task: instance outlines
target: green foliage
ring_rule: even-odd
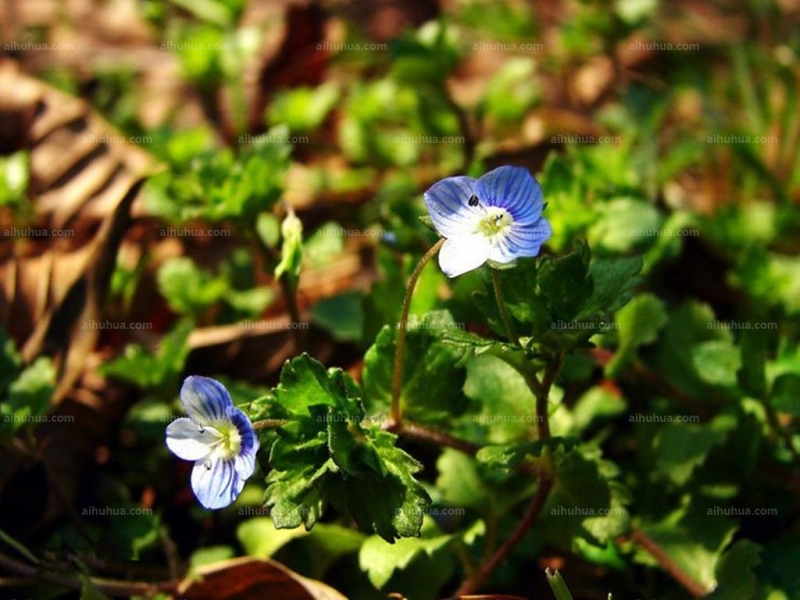
[[[88,365],[110,356],[98,373],[143,388],[115,430],[94,449],[95,431],[76,445],[92,472],[63,487],[67,497],[131,509],[152,501],[153,514],[124,518],[64,519],[61,497],[69,437],[36,431],[71,360],[62,347],[25,363],[9,336],[0,335],[0,441],[4,530],[13,531],[19,503],[49,502],[29,549],[1,530],[0,540],[15,557],[66,577],[73,570],[83,598],[100,597],[86,573],[118,559],[153,564],[175,559],[196,569],[241,555],[278,560],[307,577],[323,579],[348,597],[375,600],[394,594],[420,600],[446,597],[511,537],[549,474],[554,483],[531,529],[480,586],[480,593],[527,594],[546,578],[559,600],[571,597],[558,573],[532,571],[529,565],[560,562],[576,596],[595,597],[609,580],[617,597],[681,598],[676,568],[718,600],[799,598],[796,467],[800,446],[799,260],[797,43],[786,32],[787,3],[755,2],[702,13],[705,25],[726,35],[709,37],[659,0],[572,2],[568,19],[552,19],[523,2],[455,2],[435,20],[406,6],[363,16],[297,6],[285,21],[239,0],[145,1],[136,7],[177,70],[168,101],[141,106],[154,88],[128,61],[87,61],[77,77],[65,65],[42,72],[33,56],[26,64],[52,85],[84,98],[127,136],[147,134],[146,148],[164,167],[146,185],[103,307],[112,319],[133,312],[153,321],[158,350],[146,349],[139,335],[104,334]],[[423,270],[412,299],[400,392],[403,423],[388,423],[401,302],[416,259],[437,239],[420,196],[445,175],[479,175],[503,163],[537,166],[553,235],[537,258],[522,259],[495,272],[513,326],[508,329],[486,267],[449,281],[433,261]],[[234,508],[211,516],[190,500],[189,465],[174,460],[162,442],[187,365],[242,374],[222,380],[238,405],[260,424],[258,468]],[[304,355],[285,362],[277,388],[267,388],[289,345],[249,337],[187,353],[193,327],[226,326],[263,315],[275,297],[278,278],[315,325],[306,347],[338,370]],[[0,161],[0,217],[5,228],[45,220],[54,204],[38,206],[38,128],[20,145],[13,118]],[[49,248],[42,237],[7,234],[6,247],[16,253],[4,272],[3,314],[15,337],[62,293],[59,267],[32,306],[22,306]],[[95,388],[88,370],[65,399],[104,423],[117,412]],[[80,245],[92,234],[96,205],[69,222]],[[701,50],[637,50],[633,44],[696,40]],[[358,261],[351,288],[325,270]],[[159,302],[140,306],[144,283],[156,280]],[[175,237],[166,255],[148,245],[156,238]],[[87,171],[107,159],[89,154],[76,164]],[[71,197],[73,180],[60,177],[51,187]],[[43,101],[32,123],[59,113]],[[130,243],[142,245],[136,265],[127,262]],[[330,39],[349,44],[341,53],[321,44]],[[750,136],[750,141],[714,141],[727,134]],[[287,207],[301,200],[303,224]],[[173,232],[176,227],[204,229],[206,234]],[[70,310],[56,312],[52,334]],[[387,39],[387,46],[350,46]],[[542,439],[545,417],[552,435]]]
[[[228,148],[208,150],[203,137],[186,138],[186,144],[177,157],[181,159],[171,170],[152,177],[147,183],[148,207],[151,213],[173,222],[184,222],[194,219],[201,219],[216,223],[231,220],[248,225],[254,223],[259,214],[270,210],[283,192],[283,175],[286,169],[291,148],[287,141],[288,131],[285,127],[276,127],[243,148],[238,155]],[[179,149],[168,148],[171,158]],[[192,154],[192,160],[186,159]]]
[[[175,383],[182,370],[188,351],[187,340],[193,328],[193,323],[187,319],[180,322],[166,335],[162,339],[157,350],[153,353],[139,345],[130,345],[126,347],[122,356],[103,365],[100,370],[103,375],[120,379],[145,389],[156,389]]]
[[[410,419],[417,419],[421,422],[444,422],[460,414],[466,409],[467,401],[462,391],[466,375],[464,368],[458,362],[463,352],[454,346],[441,344],[442,337],[458,327],[449,313],[443,311],[429,313],[419,320],[409,320],[406,338],[406,353],[400,398]],[[367,404],[372,411],[386,413],[391,396],[394,359],[399,322],[396,326],[386,325],[379,334],[374,345],[366,352],[364,370],[364,390]]]
[[[267,479],[266,503],[277,528],[295,528],[302,524],[309,530],[324,513],[329,503],[339,512],[350,514],[362,530],[376,533],[388,541],[419,534],[425,509],[429,502],[429,496],[413,476],[422,466],[409,455],[395,446],[395,436],[369,424],[362,425],[365,415],[359,387],[340,370],[327,371],[318,362],[303,356],[286,363],[282,372],[280,385],[276,391],[278,402],[288,410],[293,420],[278,431],[278,438],[270,450],[270,463],[273,468]]]
[[[5,333],[0,327],[0,381],[2,392],[0,396],[0,442],[7,443],[20,430],[27,425],[31,427],[47,420],[46,414],[50,407],[51,396],[55,388],[56,370],[51,360],[46,357],[38,357],[31,365],[24,366],[12,340]]]

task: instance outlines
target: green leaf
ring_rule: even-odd
[[[800,417],[800,375],[793,373],[786,373],[781,375],[773,382],[769,400],[772,407],[781,412],[786,413],[795,417]]]
[[[435,487],[441,492],[444,502],[450,505],[474,509],[487,519],[495,519],[504,515],[532,492],[532,484],[527,477],[516,475],[511,478],[506,477],[506,481],[501,481],[493,477],[492,470],[480,464],[473,458],[451,449],[445,449],[437,461],[438,476]]]
[[[433,537],[423,538],[408,538],[399,540],[393,544],[389,544],[380,537],[373,536],[365,540],[359,552],[359,565],[362,571],[366,572],[371,583],[378,589],[382,589],[397,570],[404,570],[416,558],[423,553],[431,556],[444,549],[450,544],[452,536],[446,535],[434,535]]]
[[[395,445],[395,436],[374,426],[363,427],[364,411],[360,403],[361,390],[341,369],[327,370],[320,364],[304,355],[286,363],[276,395],[279,403],[294,415],[290,422],[277,431],[277,439],[271,448],[270,461],[273,468],[267,479],[266,502],[277,528],[294,528],[303,523],[308,530],[314,525],[329,504],[340,512],[351,515],[362,530],[376,533],[387,540],[418,535],[429,496],[413,475],[423,468],[418,462]]]
[[[329,332],[335,340],[342,342],[353,342],[361,339],[364,323],[364,318],[361,294],[354,292],[336,295],[322,300],[313,306],[311,313],[311,319],[316,325]]]
[[[204,310],[221,299],[228,290],[228,283],[224,278],[216,277],[198,268],[189,257],[178,257],[167,260],[160,268],[157,277],[159,291],[167,301],[171,309],[180,314],[196,314]]]
[[[4,329],[0,326],[0,390],[4,392],[17,376],[22,366],[22,360],[17,350],[13,339],[8,336]]]
[[[554,437],[544,441],[540,440],[523,443],[484,447],[479,450],[476,457],[482,463],[506,470],[510,470],[515,468],[524,461],[527,455],[537,457],[541,456],[543,449],[548,448],[554,452],[560,445],[565,453],[569,452],[579,443],[577,438]]]
[[[314,89],[301,87],[278,91],[270,104],[268,113],[270,124],[286,124],[291,132],[309,132],[320,126],[339,98],[339,90],[336,82],[328,82]]]
[[[338,469],[333,461],[329,459],[316,469],[312,467],[282,471],[272,470],[267,479],[267,487],[265,501],[275,526],[280,529],[295,529],[302,524],[309,531],[321,516],[326,505],[322,487],[326,475],[338,473]]]
[[[742,598],[755,598],[757,594],[757,582],[755,570],[761,562],[760,557],[761,547],[746,539],[740,539],[733,544],[722,557],[716,567],[716,578],[719,586],[708,596],[708,600],[738,600]]]
[[[311,414],[308,408],[312,406],[323,405],[335,407],[350,407],[351,416],[359,417],[363,412],[354,401],[360,398],[360,392],[350,378],[339,369],[326,370],[325,366],[304,354],[285,363],[280,375],[280,384],[275,391],[278,402],[288,410],[297,414]]]
[[[270,558],[282,547],[293,539],[307,535],[307,531],[303,528],[289,529],[278,529],[269,517],[257,517],[240,523],[237,529],[236,534],[247,555],[259,558]]]
[[[406,340],[401,393],[401,401],[408,419],[426,423],[445,422],[464,412],[468,403],[462,391],[466,373],[460,363],[465,351],[455,346],[439,343],[444,336],[458,328],[450,314],[444,310],[426,314],[422,319],[409,320]],[[375,412],[388,411],[391,398],[394,358],[397,341],[397,327],[384,326],[372,347],[365,354],[363,378],[367,404]]]
[[[619,254],[624,254],[636,250],[642,250],[652,245],[662,225],[663,219],[657,210],[651,204],[631,197],[613,199],[600,206],[600,217],[589,230],[588,237],[591,247],[599,252]]]
[[[256,231],[261,242],[268,248],[273,248],[277,246],[280,240],[281,232],[280,234],[281,224],[277,217],[273,213],[265,212],[258,215],[256,223]]]
[[[464,393],[475,402],[475,408],[472,412],[472,420],[486,428],[486,438],[488,442],[501,444],[511,442],[523,438],[536,427],[535,399],[522,376],[499,357],[486,353],[467,361],[467,376],[464,386]],[[487,347],[487,352],[493,351]]]
[[[677,485],[683,485],[688,481],[696,467],[704,463],[711,449],[725,441],[729,424],[728,420],[720,417],[710,426],[702,426],[679,423],[670,423],[663,426],[659,431],[654,439],[654,446],[656,466],[660,472]]]
[[[660,330],[667,323],[667,315],[663,303],[655,296],[651,294],[642,294],[631,301],[616,314],[615,320],[619,327],[619,347],[613,358],[606,367],[606,371],[609,376],[616,376],[634,360],[636,348],[655,341]]]
[[[602,460],[598,454],[588,454],[587,449],[563,454],[557,454],[556,481],[541,519],[542,535],[561,547],[569,548],[573,537],[581,538],[594,545],[602,547],[619,536],[627,533],[631,521],[625,506],[629,500],[626,490],[614,478],[618,471],[612,463]]]
[[[714,340],[699,344],[691,349],[693,363],[697,372],[702,380],[709,384],[730,387],[737,386],[737,372],[742,365],[740,351],[730,341]]]
[[[708,393],[708,384],[701,379],[695,368],[691,348],[700,343],[712,340],[731,340],[730,330],[714,328],[715,316],[713,310],[707,305],[694,301],[683,303],[670,312],[668,325],[664,328],[662,338],[652,353],[653,359],[653,367],[676,386],[691,395],[699,397]]]
[[[665,553],[687,574],[707,589],[712,589],[716,583],[716,571],[723,549],[730,543],[737,526],[730,520],[723,518],[708,519],[705,507],[691,505],[687,508],[682,508],[669,515],[660,522],[652,524],[643,523],[639,527],[643,532],[662,548]],[[651,555],[638,548],[634,558],[638,562],[658,567]]]
[[[49,407],[52,394],[55,387],[56,371],[52,361],[47,357],[39,357],[30,365],[24,369],[9,387],[6,408],[13,412],[18,423],[23,424],[28,417],[38,417],[44,414]]]
[[[163,337],[156,352],[152,353],[138,345],[130,345],[126,347],[123,356],[106,363],[99,368],[101,374],[126,381],[145,389],[153,389],[169,385],[175,380],[182,371],[189,350],[187,342],[194,326],[191,320],[185,319],[176,324],[171,331]]]
[[[217,545],[198,549],[193,552],[190,558],[190,571],[195,571],[200,567],[224,561],[232,558],[237,554],[232,546]]]
[[[539,270],[537,281],[538,287],[544,296],[553,321],[570,321],[580,313],[582,308],[593,293],[594,287],[593,281],[589,275],[590,252],[587,245],[581,244],[575,251],[567,255],[543,262]]]
[[[633,296],[633,288],[641,282],[638,275],[641,271],[643,263],[641,255],[636,257],[614,258],[601,258],[593,257],[590,265],[589,274],[594,283],[594,288],[591,297],[587,304],[589,308],[584,311],[590,314],[597,312],[611,313],[615,312],[628,303]]]

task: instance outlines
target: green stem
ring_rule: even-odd
[[[411,301],[416,284],[425,266],[436,254],[444,243],[446,239],[442,238],[433,245],[422,257],[412,273],[408,283],[402,306],[394,361],[391,405],[389,418],[390,428],[399,426],[402,420],[401,413],[400,398],[406,334]]]
[[[519,346],[519,338],[516,332],[513,321],[504,300],[501,284],[499,278],[498,271],[490,267],[492,283],[496,300],[501,317],[505,327],[507,336],[510,341]]]
[[[266,429],[274,429],[279,428],[288,423],[290,420],[282,419],[264,419],[252,423],[253,430]]]
[[[508,539],[485,561],[477,573],[465,580],[456,593],[456,597],[472,594],[483,584],[521,541],[533,525],[544,507],[554,484],[553,460],[546,447],[543,451],[538,472],[539,485],[527,508],[523,517]],[[563,356],[559,354],[546,368],[541,384],[533,373],[522,373],[536,398],[537,430],[539,439],[546,440],[550,438],[548,403],[549,392],[561,368]]]

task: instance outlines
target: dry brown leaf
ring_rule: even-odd
[[[348,600],[342,594],[321,582],[303,577],[277,562],[244,557],[225,561],[198,569],[199,580],[195,578],[185,580],[179,588],[179,594],[187,600],[224,600],[228,599],[247,600],[261,600],[269,598],[284,600]]]

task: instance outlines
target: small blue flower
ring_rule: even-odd
[[[439,263],[444,273],[452,278],[477,268],[488,261],[500,264],[507,264],[521,257],[532,257],[538,255],[540,248],[552,233],[549,223],[542,215],[543,197],[539,184],[527,170],[521,167],[501,166],[477,179],[463,176],[445,178],[432,186],[423,196],[430,217],[436,229],[446,240],[439,254]]]
[[[166,431],[166,442],[169,449],[181,459],[195,461],[191,479],[192,488],[197,498],[206,509],[218,509],[229,505],[240,495],[246,480],[253,474],[259,443],[249,418],[243,411],[233,405],[232,399],[224,386],[214,379],[191,375],[184,382],[180,393],[181,401],[189,417],[177,419],[169,425]]]

